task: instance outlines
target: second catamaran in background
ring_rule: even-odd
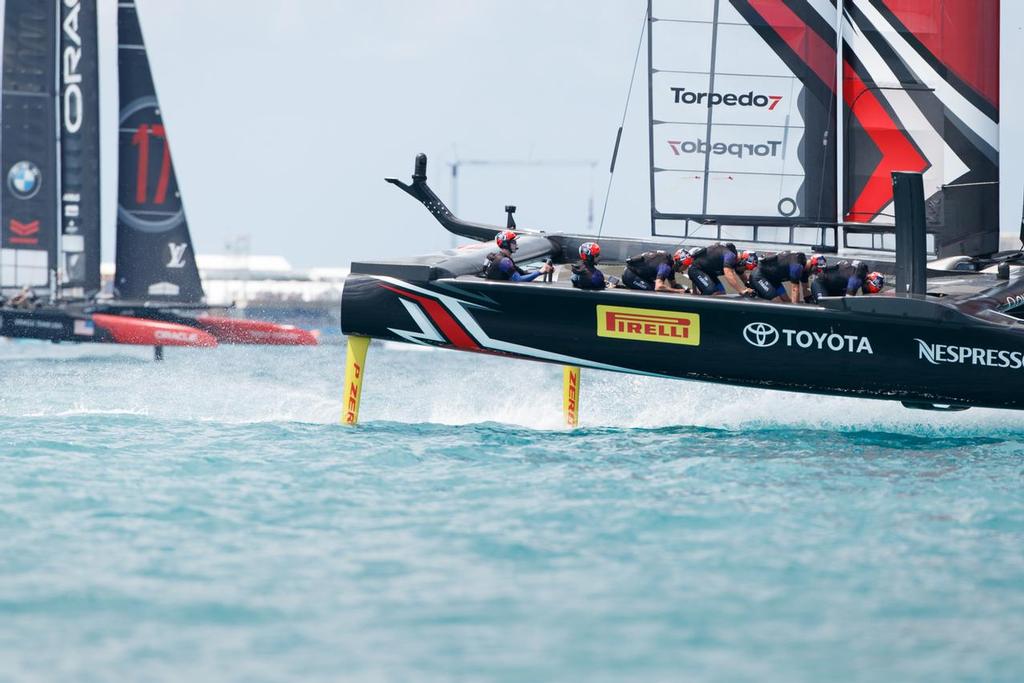
[[[206,308],[204,293],[134,1],[118,2],[119,139],[116,263],[113,297],[100,295],[100,200],[97,30],[96,0],[8,0],[4,19],[3,134],[0,143],[0,161],[8,172],[3,194],[0,287],[6,295],[20,289],[24,293],[7,301],[0,324],[0,335],[76,341],[106,341],[160,345],[208,345],[226,343],[305,345],[317,343],[312,333],[289,325],[196,314]],[[127,334],[107,334],[110,321]],[[26,306],[29,290],[36,304]],[[47,315],[47,325],[36,324]],[[150,332],[163,329],[159,338]]]

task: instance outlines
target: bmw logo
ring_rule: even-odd
[[[8,174],[7,181],[8,186],[13,195],[20,199],[29,199],[37,193],[41,185],[41,172],[36,165],[28,161],[20,161],[12,166]]]

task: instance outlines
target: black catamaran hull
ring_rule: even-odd
[[[873,297],[831,300],[826,307],[780,305],[725,297],[678,296],[617,290],[586,292],[555,285],[499,283],[475,279],[420,281],[382,275],[354,274],[347,280],[343,295],[341,327],[348,334],[623,372],[802,392],[895,400],[917,407],[944,406],[1024,409],[1024,325],[1011,322],[988,323],[936,301]]]

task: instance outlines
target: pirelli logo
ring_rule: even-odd
[[[698,346],[700,342],[700,315],[694,314],[635,308],[597,305],[597,335],[603,337]]]

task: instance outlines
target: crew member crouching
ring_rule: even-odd
[[[553,271],[553,266],[549,264],[544,264],[539,271],[528,272],[517,266],[511,256],[518,248],[516,232],[509,230],[505,230],[498,233],[495,238],[499,251],[488,254],[484,266],[484,278],[491,280],[500,280],[520,282],[529,282],[544,274]]]
[[[823,268],[816,276],[811,285],[812,300],[817,303],[823,296],[856,296],[861,290],[865,294],[875,294],[881,292],[884,286],[884,277],[878,272],[868,272],[868,264],[858,261],[843,261],[837,264]]]
[[[801,303],[809,297],[809,280],[812,272],[818,272],[827,265],[824,256],[812,256],[809,260],[805,253],[785,251],[768,257],[761,258],[757,267],[751,275],[750,284],[757,296],[763,299],[780,302]],[[787,282],[791,285],[788,294],[785,286]]]
[[[600,246],[594,242],[585,242],[579,248],[580,262],[572,266],[572,275],[570,279],[572,286],[580,289],[601,290],[605,289],[606,283],[604,274],[595,266],[600,254]]]
[[[719,295],[726,294],[726,289],[718,277],[724,277],[737,292],[744,295],[752,294],[752,290],[746,286],[737,272],[745,270],[747,266],[747,260],[741,263],[735,245],[718,243],[705,247],[692,248],[683,259],[683,267],[687,267],[687,275],[693,286],[694,292],[703,295]]]
[[[686,251],[679,249],[671,257],[666,251],[649,251],[627,259],[622,278],[622,284],[629,289],[676,293],[684,293],[683,287],[674,279],[681,266]]]

